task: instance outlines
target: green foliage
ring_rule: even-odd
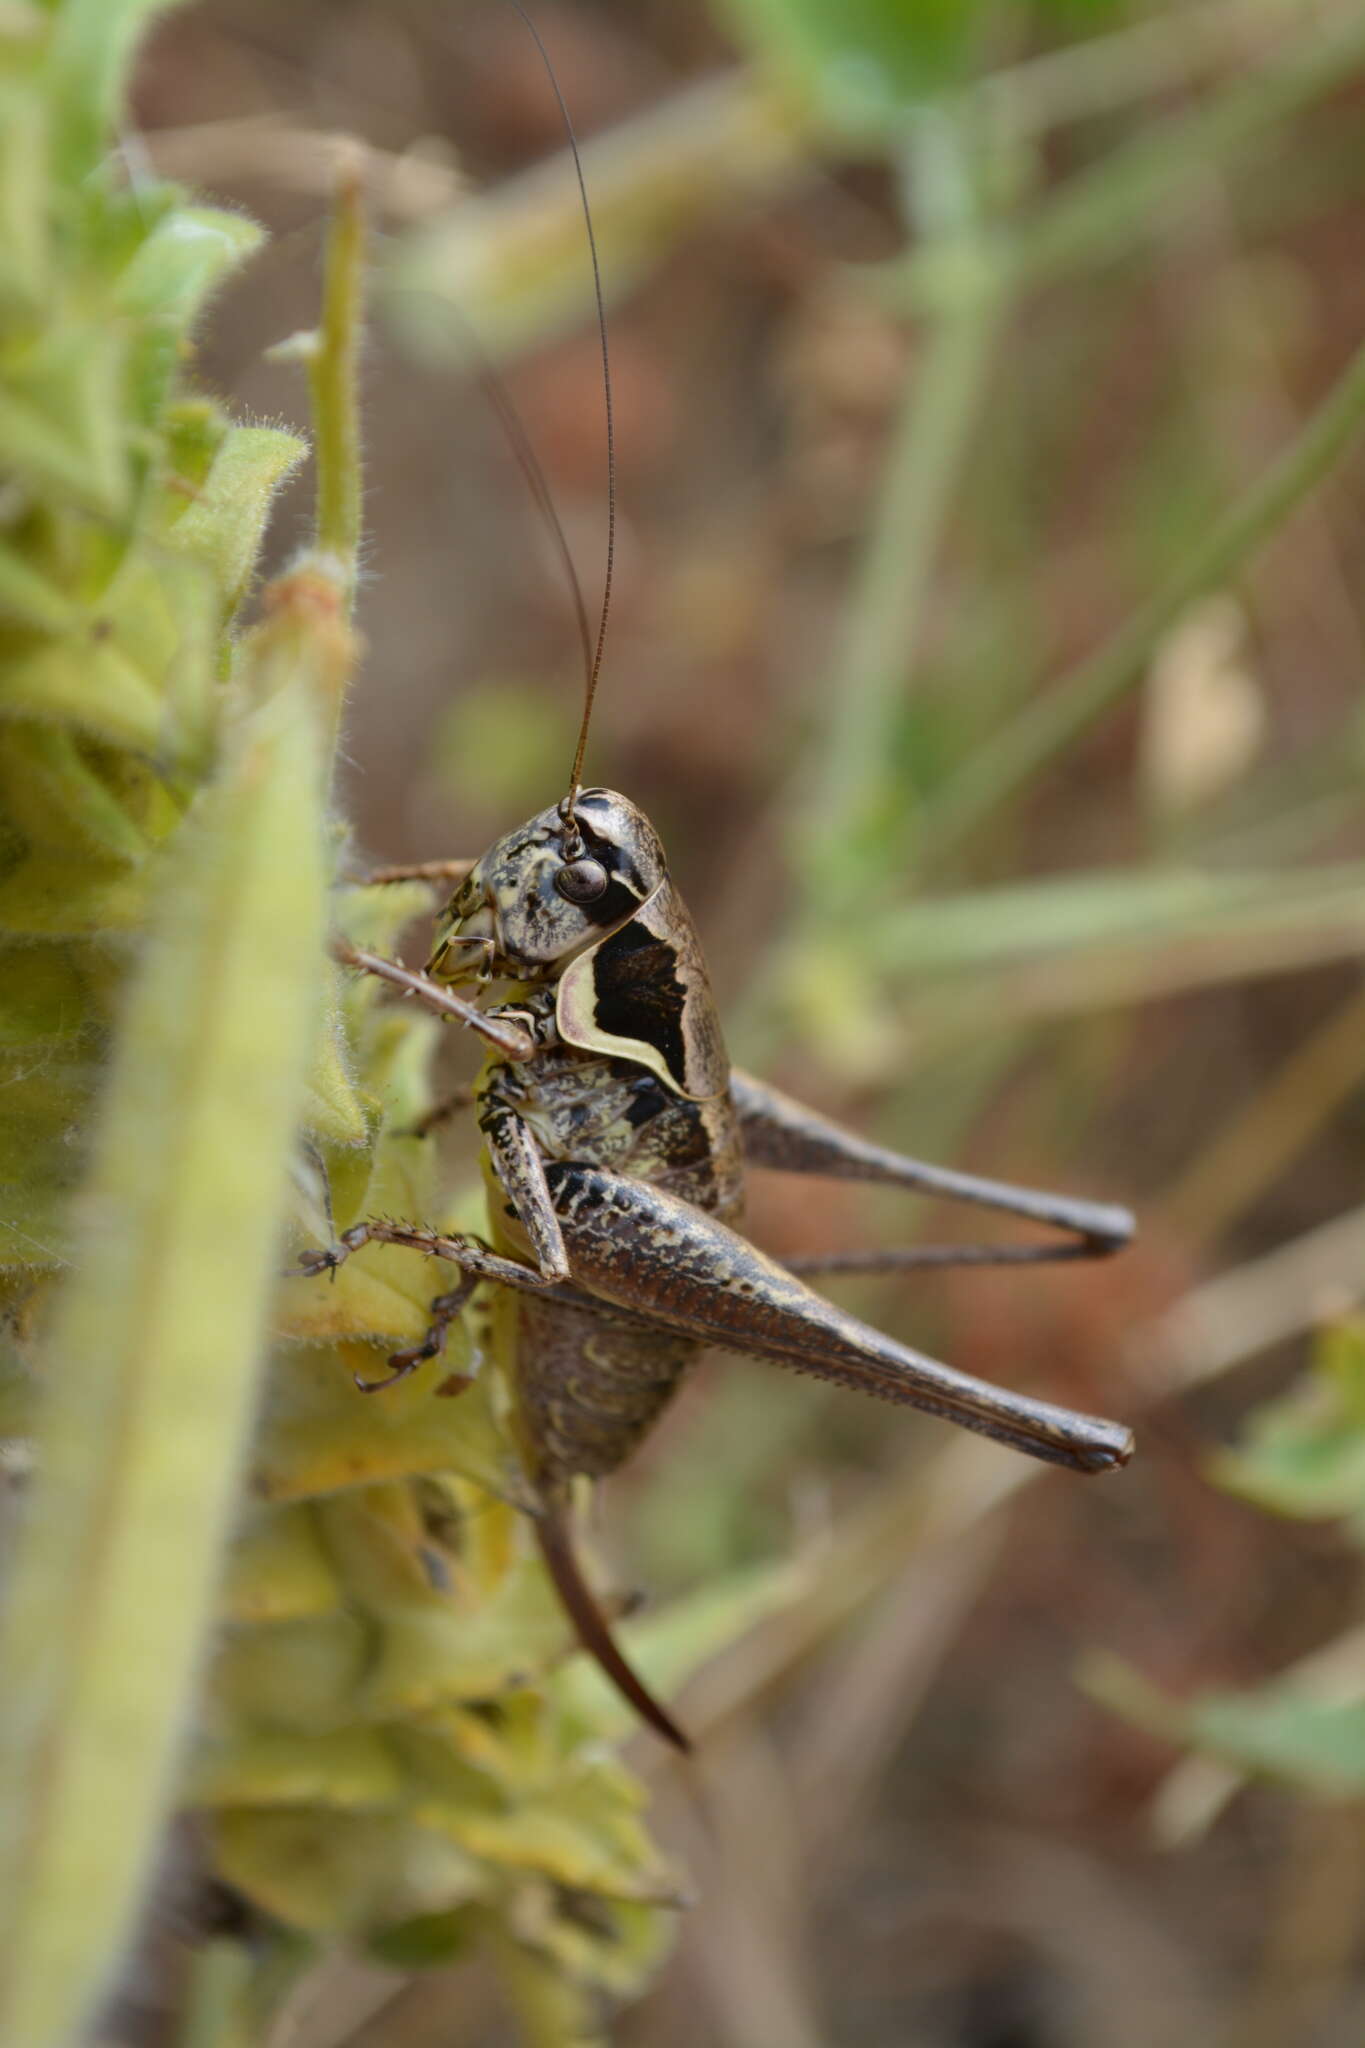
[[[1352,1799],[1365,1790],[1365,1663],[1357,1633],[1313,1655],[1304,1666],[1261,1687],[1207,1694],[1180,1702],[1168,1699],[1118,1660],[1096,1660],[1087,1673],[1091,1690],[1128,1716],[1170,1739],[1220,1758],[1246,1772],[1286,1779],[1312,1791]],[[1262,1408],[1252,1419],[1241,1447],[1216,1459],[1213,1474],[1224,1486],[1274,1513],[1305,1520],[1342,1520],[1356,1545],[1365,1545],[1365,1325],[1355,1322],[1326,1331],[1310,1381]]]
[[[792,79],[832,124],[855,131],[881,129],[938,86],[962,74],[984,10],[957,0],[853,0],[845,7],[812,0],[732,0],[729,10],[737,30]]]
[[[1212,1470],[1222,1485],[1272,1512],[1305,1520],[1346,1518],[1357,1540],[1365,1541],[1365,1326],[1347,1324],[1328,1330],[1321,1339],[1316,1367],[1307,1383],[1256,1412],[1240,1448],[1218,1457]]]
[[[492,1946],[522,2005],[549,2002],[584,2030],[593,1997],[634,1987],[659,1956],[675,1888],[642,1827],[640,1789],[601,1746],[621,1717],[559,1680],[570,1636],[516,1507],[520,1484],[488,1377],[458,1400],[433,1398],[474,1362],[459,1330],[437,1372],[368,1404],[353,1379],[424,1329],[433,1276],[411,1253],[365,1253],[328,1284],[278,1280],[286,1234],[314,1242],[361,1213],[442,1214],[432,1141],[413,1138],[437,1027],[335,971],[325,959],[328,871],[340,836],[327,811],[332,744],[354,649],[348,620],[359,497],[354,371],[362,273],[358,197],[343,185],[331,242],[323,329],[306,346],[319,446],[319,544],[264,593],[259,624],[238,629],[274,491],[304,450],[287,432],[233,422],[186,381],[192,331],[215,284],[260,242],[252,223],[187,203],[172,187],[130,188],[106,153],[134,34],[153,8],[68,0],[0,40],[0,745],[0,1076],[5,1088],[0,1274],[18,1343],[0,1375],[0,1423],[34,1439],[35,1471],[0,1640],[8,1682],[0,1736],[0,2035],[36,2048],[72,2041],[90,2019],[124,1942],[174,1793],[209,1814],[221,1872],[279,1932],[258,1973],[218,1973],[240,2039],[315,1945],[347,1936],[389,1955],[446,1960],[456,1938]],[[355,939],[391,948],[427,892],[358,888],[336,897],[336,915]],[[683,1668],[715,1634],[681,1616],[668,1668]],[[223,1621],[207,1689],[195,1699],[221,1583]]]
[[[6,992],[0,1061],[7,1096],[0,1271],[22,1347],[8,1384],[6,1428],[33,1427],[36,1478],[11,1577],[1,1650],[8,1678],[0,1749],[0,2032],[38,2047],[72,2038],[100,1992],[151,1864],[203,1641],[248,1428],[315,1005],[316,959],[324,934],[324,694],[315,663],[274,661],[280,619],[245,644],[230,688],[228,625],[249,573],[274,488],[304,451],[287,433],[241,427],[180,389],[184,347],[211,289],[260,239],[250,222],[186,205],[170,187],[131,192],[101,161],[140,7],[84,5],[31,14],[0,48],[0,212],[8,226],[0,298],[0,930]]]
[[[457,804],[481,796],[511,816],[533,811],[562,771],[563,758],[572,756],[576,726],[576,708],[570,691],[550,695],[514,675],[498,675],[467,690],[442,721],[436,737],[438,771],[443,787]]]

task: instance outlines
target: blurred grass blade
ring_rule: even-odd
[[[1242,1266],[1219,1273],[1186,1293],[1133,1343],[1135,1371],[1163,1396],[1202,1384],[1216,1374],[1319,1326],[1325,1305],[1338,1313],[1356,1308],[1365,1292],[1365,1207],[1335,1217]]]
[[[48,1385],[37,1433],[37,1476],[0,1643],[9,1701],[0,1743],[0,2040],[27,2048],[64,2048],[90,2015],[146,1880],[204,1632],[248,1422],[312,1020],[324,923],[319,717],[310,676],[298,676],[246,718],[230,745],[223,774],[178,842],[164,901],[131,996],[84,1208],[75,1275],[55,1312],[46,1353]]]
[[[922,364],[907,382],[884,473],[878,509],[860,563],[835,674],[824,693],[815,751],[818,761],[808,802],[800,806],[794,848],[810,901],[809,922],[814,927],[856,902],[885,867],[887,842],[907,808],[894,745],[910,672],[920,648],[928,593],[938,560],[941,537],[981,408],[1007,307],[1003,299],[985,291],[963,306],[946,308],[932,323],[921,345]],[[927,116],[917,126],[905,161],[927,242],[960,245],[985,231],[975,196],[980,170],[967,124]]]
[[[1125,21],[1112,31],[1058,44],[991,73],[972,87],[1007,134],[1036,137],[1057,126],[1121,111],[1150,96],[1193,88],[1203,76],[1243,62],[1277,38],[1288,34],[1316,9],[1318,0],[1186,0],[1184,7]]]
[[[1210,1244],[1248,1212],[1343,1109],[1365,1081],[1365,988],[1357,988],[1272,1071],[1263,1087],[1242,1100],[1165,1195],[1162,1207],[1165,1226],[1190,1247]]]
[[[1365,863],[1346,862],[1286,871],[1210,872],[1181,868],[1079,875],[929,899],[886,914],[869,943],[870,961],[888,974],[911,977],[919,987],[930,977],[948,978],[1023,965],[1058,965],[1122,955],[1135,946],[1150,950],[1181,941],[1212,945],[1239,935],[1286,934],[1290,941],[1323,924],[1365,943]]]
[[[1178,573],[1119,627],[1107,642],[1025,709],[973,758],[925,817],[925,852],[942,859],[1026,785],[1140,679],[1157,643],[1194,600],[1233,578],[1284,523],[1350,448],[1365,418],[1365,346],[1361,348],[1289,446],[1212,528]]]

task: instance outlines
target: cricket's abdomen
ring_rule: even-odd
[[[621,1467],[652,1426],[702,1349],[692,1338],[636,1330],[593,1314],[519,1296],[510,1303],[512,1375],[522,1447],[537,1484],[548,1489],[574,1476],[603,1477]]]
[[[693,1338],[633,1328],[611,1317],[508,1293],[491,1308],[498,1348],[513,1389],[521,1446],[538,1484],[549,1487],[577,1475],[600,1477],[623,1465],[657,1418],[702,1348]],[[737,1120],[728,1096],[702,1104],[683,1099],[634,1063],[557,1048],[519,1065],[490,1067],[481,1094],[481,1107],[509,1107],[529,1126],[546,1161],[574,1161],[601,1166],[663,1187],[694,1206],[733,1224],[739,1218],[744,1190]],[[490,1177],[493,1235],[498,1248],[524,1258],[528,1248],[502,1191]]]

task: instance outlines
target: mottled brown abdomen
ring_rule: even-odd
[[[520,1297],[516,1308],[513,1377],[523,1448],[536,1482],[546,1487],[578,1475],[602,1477],[622,1466],[653,1423],[701,1349],[692,1339],[615,1325],[595,1315]]]

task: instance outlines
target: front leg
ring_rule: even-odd
[[[388,886],[412,881],[439,882],[458,887],[466,878],[476,863],[475,857],[430,860],[423,862],[387,865],[368,871],[359,878],[359,886]]]
[[[518,1062],[532,1058],[539,1049],[534,1036],[510,1014],[506,1017],[482,1011],[428,976],[338,938],[331,943],[332,956],[341,964],[357,968],[394,986],[440,1016],[460,1022],[493,1044],[507,1060]]]
[[[531,1244],[540,1277],[549,1282],[565,1282],[571,1277],[569,1259],[547,1180],[544,1160],[527,1125],[512,1109],[495,1103],[479,1119],[496,1177],[508,1197],[509,1211],[521,1224]]]

